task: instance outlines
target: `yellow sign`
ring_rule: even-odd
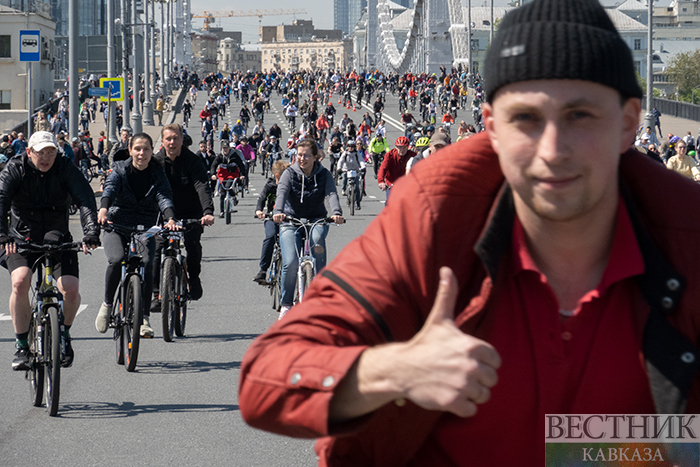
[[[100,78],[100,87],[105,88],[111,87],[111,101],[122,101],[124,94],[124,85],[122,76],[117,78]],[[101,97],[100,100],[103,101],[109,101],[108,97]]]

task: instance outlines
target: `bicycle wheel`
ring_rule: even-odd
[[[167,343],[172,341],[175,328],[175,316],[177,312],[178,292],[176,286],[176,259],[172,257],[166,257],[163,263],[163,267],[161,291],[161,307],[163,338]]]
[[[49,306],[46,315],[47,319],[44,325],[44,348],[45,372],[46,405],[50,416],[56,416],[58,409],[60,393],[61,344],[60,327],[57,307],[53,306]]]
[[[300,289],[299,302],[301,303],[304,295],[310,284],[314,274],[312,264],[308,263],[303,265],[302,276],[302,283]]]
[[[225,221],[227,225],[231,223],[231,219],[232,203],[228,195],[227,196],[227,197],[224,203],[225,203]]]
[[[122,336],[125,359],[125,367],[128,372],[133,372],[136,366],[138,355],[140,336],[140,327],[142,323],[143,315],[141,281],[139,277],[134,274],[129,277],[127,285],[126,295],[126,299],[122,307]]]
[[[124,348],[122,336],[123,333],[121,320],[122,314],[120,311],[122,307],[121,294],[122,296],[121,289],[122,285],[120,285],[115,293],[111,316],[111,322],[114,323],[114,330],[113,337],[116,347],[116,361],[118,365],[124,365]]]
[[[181,267],[179,273],[176,277],[176,288],[175,288],[177,295],[177,310],[175,314],[175,334],[179,337],[183,337],[185,333],[186,319],[189,296],[187,275],[185,267]],[[183,266],[185,263],[185,258],[183,258]]]
[[[30,361],[30,369],[26,375],[30,383],[30,395],[33,406],[38,407],[43,403],[44,380],[44,366],[39,360],[39,343],[40,343],[38,327],[34,315],[32,315],[29,331]]]
[[[355,206],[356,202],[355,197],[356,199],[355,192],[355,187],[354,183],[351,183],[348,188],[348,203],[351,216],[355,216]]]
[[[272,273],[269,282],[270,282],[272,301],[272,307],[275,311],[279,311],[281,307],[281,280],[282,260],[281,256],[278,252],[275,256],[274,262],[271,269]]]

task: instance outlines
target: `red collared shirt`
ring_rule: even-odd
[[[418,455],[414,465],[449,466],[543,466],[544,462],[544,414],[638,414],[655,412],[642,352],[642,336],[636,330],[633,306],[636,283],[634,277],[644,272],[644,262],[625,206],[620,199],[610,256],[600,284],[581,298],[574,316],[566,319],[560,315],[558,302],[546,278],[537,268],[526,246],[522,224],[516,219],[513,228],[512,250],[501,266],[509,268],[503,289],[493,294],[493,299],[475,336],[492,343],[504,362],[498,372],[499,382],[492,390],[491,401],[479,406],[478,413],[473,418],[462,418],[449,414],[444,415]]]

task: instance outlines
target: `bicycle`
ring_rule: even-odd
[[[355,208],[360,202],[362,198],[362,188],[363,183],[361,183],[362,174],[354,170],[350,170],[346,172],[347,182],[346,194],[348,207],[350,211],[350,215],[355,216]],[[357,180],[358,184],[356,187],[356,181]]]
[[[238,170],[236,167],[236,172],[228,172],[228,168],[227,164],[221,164],[217,170],[217,178],[219,179],[221,190],[225,191],[223,209],[226,225],[231,224],[231,214],[238,211],[233,209],[238,203],[237,194],[239,190],[243,191],[238,174]]]
[[[271,260],[270,267],[268,268],[265,280],[265,285],[269,287],[272,300],[272,309],[279,312],[281,308],[281,288],[282,284],[281,279],[283,263],[282,259],[281,248],[279,242],[279,233],[277,233],[275,237],[275,243]],[[268,213],[263,219],[263,221],[272,221],[272,214]]]
[[[158,234],[165,240],[165,244],[161,251],[161,281],[160,292],[163,338],[167,342],[171,342],[174,334],[178,337],[184,337],[188,303],[190,299],[189,286],[189,278],[187,270],[186,256],[182,252],[184,245],[184,234],[187,229],[201,224],[200,219],[186,219],[177,223],[185,230],[176,231],[163,230]]]
[[[140,340],[140,330],[143,320],[143,285],[145,274],[145,266],[141,252],[144,246],[140,242],[160,233],[163,229],[157,226],[152,227],[147,230],[141,225],[137,226],[135,230],[129,227],[112,224],[102,226],[105,231],[129,232],[129,242],[126,247],[127,251],[121,265],[121,279],[114,297],[109,327],[114,329],[114,339],[116,343],[116,358],[117,364],[125,366],[126,371],[132,372],[136,369]]]
[[[41,254],[32,267],[32,274],[36,275],[28,339],[29,343],[29,369],[25,374],[25,379],[30,382],[30,392],[32,404],[36,407],[42,406],[44,391],[46,395],[46,406],[49,416],[57,416],[60,394],[60,376],[61,362],[65,351],[63,297],[58,290],[53,274],[54,267],[59,253],[69,251],[79,251],[82,247],[82,243],[44,244],[27,243],[17,245],[19,253],[36,253]]]
[[[298,258],[297,279],[297,288],[295,292],[295,298],[297,303],[301,303],[304,295],[316,273],[316,261],[311,252],[311,232],[316,226],[334,224],[333,218],[322,218],[312,222],[306,219],[298,219],[287,215],[284,221],[297,226],[297,230],[302,229],[302,238],[303,244],[301,249],[297,251]],[[281,277],[281,266],[280,268],[280,279]]]

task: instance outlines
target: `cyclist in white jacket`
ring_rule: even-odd
[[[340,157],[337,163],[343,175],[342,195],[345,195],[347,187],[348,178],[347,171],[355,171],[357,175],[354,178],[356,190],[355,190],[357,209],[361,209],[360,205],[362,193],[363,190],[360,184],[360,179],[359,174],[361,170],[364,173],[366,165],[363,157],[357,152],[355,140],[349,140],[347,143],[347,148]]]

